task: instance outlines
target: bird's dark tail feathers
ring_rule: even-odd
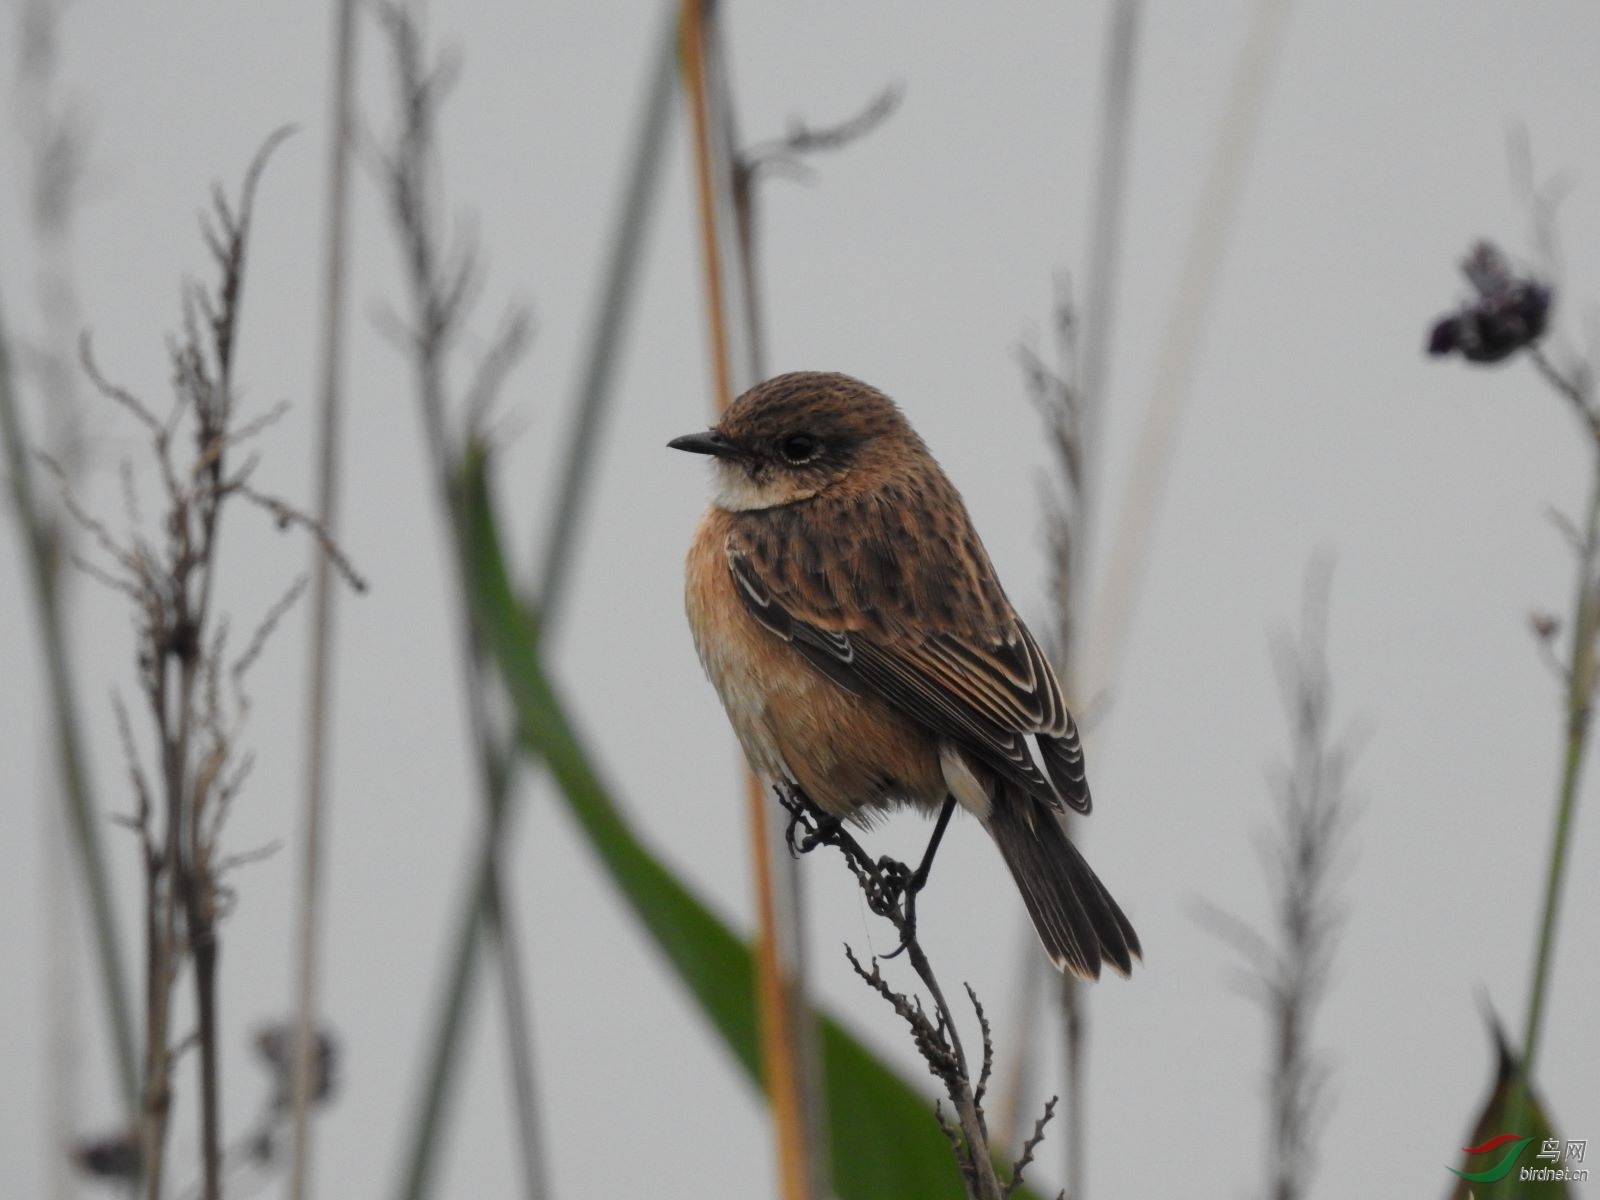
[[[1087,979],[1097,979],[1104,963],[1126,976],[1131,972],[1133,958],[1143,957],[1138,936],[1118,905],[1067,836],[1058,815],[1030,797],[1005,786],[993,803],[986,825],[1010,869],[1043,946],[1058,969],[1072,971]]]

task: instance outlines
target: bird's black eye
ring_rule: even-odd
[[[793,464],[805,463],[815,458],[821,453],[822,443],[812,435],[801,433],[785,437],[779,447],[781,453],[786,460]]]

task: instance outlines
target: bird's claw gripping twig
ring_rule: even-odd
[[[790,816],[784,839],[793,855],[805,854],[819,846],[833,846],[839,849],[863,890],[869,908],[876,914],[890,921],[899,935],[899,946],[883,958],[892,958],[902,954],[916,933],[915,898],[927,878],[923,871],[912,872],[904,863],[887,856],[873,860],[846,829],[841,818],[823,812],[797,786],[776,787],[778,799]]]
[[[808,853],[819,846],[837,844],[840,837],[849,837],[843,831],[841,818],[823,812],[799,788],[792,785],[777,785],[774,789],[780,803],[790,816],[785,832],[785,840],[791,855],[797,856]]]
[[[893,923],[900,938],[896,949],[882,956],[885,960],[897,957],[906,950],[916,933],[916,899],[926,878],[912,871],[903,863],[886,856],[878,859],[877,866],[880,879],[880,894],[885,911],[881,913]]]
[[[865,852],[846,829],[841,817],[824,812],[795,784],[775,787],[781,804],[791,816],[785,834],[786,842],[792,854],[799,855],[808,853],[820,846],[836,846],[854,863],[870,863]]]

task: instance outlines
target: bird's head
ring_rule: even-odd
[[[869,491],[925,459],[927,451],[894,402],[876,389],[848,375],[800,371],[768,380],[743,393],[710,430],[673,439],[669,447],[714,457],[718,479],[716,505],[732,512],[774,508],[838,491]]]

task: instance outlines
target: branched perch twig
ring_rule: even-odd
[[[907,1025],[919,1054],[942,1085],[957,1117],[954,1127],[945,1118],[942,1105],[936,1105],[935,1116],[949,1140],[969,1198],[976,1200],[1005,1200],[1021,1186],[1021,1177],[1055,1108],[1055,1097],[1050,1100],[1007,1183],[1001,1183],[993,1161],[983,1103],[992,1072],[994,1055],[990,1024],[972,985],[964,985],[979,1024],[982,1042],[981,1065],[974,1080],[954,1016],[917,935],[914,907],[915,893],[908,888],[913,873],[902,863],[887,857],[872,859],[837,818],[823,814],[801,790],[791,785],[776,789],[779,801],[791,816],[787,836],[791,851],[802,854],[824,845],[838,848],[859,885],[870,909],[895,927],[900,947],[890,958],[903,952],[931,1001],[931,1014],[921,999],[897,990],[883,977],[880,957],[872,956],[870,970],[847,944],[844,954],[856,974],[894,1010]]]

